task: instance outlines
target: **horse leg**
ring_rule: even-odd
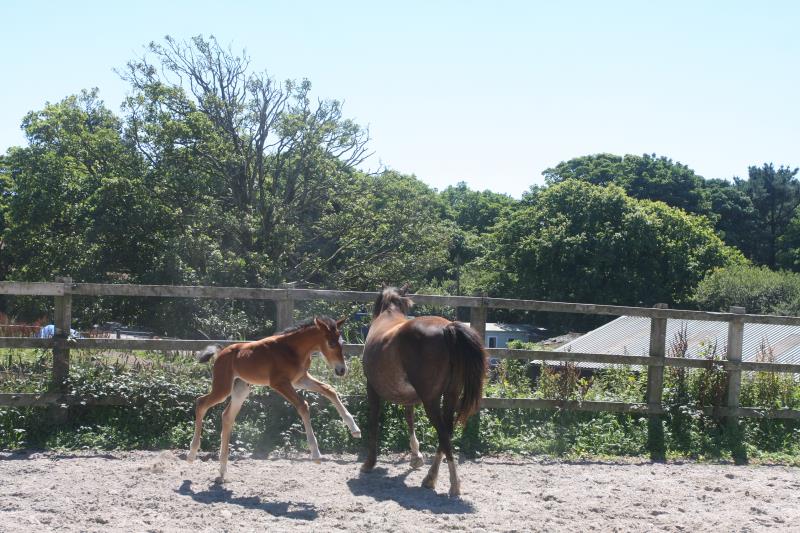
[[[329,385],[319,381],[307,373],[303,377],[294,384],[296,387],[318,393],[324,396],[333,404],[343,421],[348,427],[353,437],[356,438],[361,438],[361,432],[354,419],[342,403],[335,389]]]
[[[295,407],[303,422],[311,455],[311,459],[316,463],[320,463],[322,458],[319,449],[318,444],[311,425],[308,403],[298,395],[292,384],[288,383],[270,384],[273,388]]]
[[[421,467],[424,463],[424,458],[419,449],[419,443],[415,434],[414,423],[414,405],[406,405],[404,408],[406,421],[409,429],[410,439],[410,445],[412,457],[410,462],[410,466],[415,469]]]
[[[439,445],[436,455],[427,475],[424,479],[422,485],[428,488],[434,488],[438,477],[438,471],[443,454],[447,459],[450,473],[450,496],[456,496],[460,494],[460,483],[457,476],[452,451],[452,447],[451,443],[453,423],[453,412],[443,414],[438,398],[436,400],[423,403],[429,418],[436,429],[439,441]]]
[[[224,411],[222,417],[222,421],[221,442],[219,458],[220,466],[220,474],[217,480],[220,483],[224,483],[229,453],[229,443],[232,427],[242,405],[250,392],[250,385],[240,379],[236,379],[234,384],[230,402]]]
[[[452,448],[452,442],[451,442],[455,424],[455,406],[458,401],[458,391],[447,391],[444,396],[442,410],[442,417],[446,438],[446,447],[444,451],[447,458],[450,478],[450,485],[449,496],[460,496],[460,481],[457,474],[457,460],[453,459]]]
[[[215,372],[212,378],[212,390],[206,395],[200,397],[196,399],[195,426],[195,431],[193,439],[190,446],[190,450],[187,456],[187,461],[191,462],[195,460],[200,447],[202,428],[202,421],[208,410],[212,407],[224,401],[230,394],[233,384],[233,378],[224,372]]]
[[[367,394],[369,414],[369,430],[367,446],[367,458],[361,468],[361,472],[371,472],[375,465],[377,460],[378,437],[382,404],[381,399],[377,392],[367,382]]]

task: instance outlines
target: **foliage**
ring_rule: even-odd
[[[632,305],[662,302],[673,303],[686,301],[696,283],[711,269],[743,261],[737,250],[725,246],[715,234],[706,219],[690,215],[659,202],[635,200],[627,196],[622,189],[614,185],[602,187],[575,180],[566,180],[539,193],[535,203],[512,212],[495,225],[490,253],[472,264],[478,279],[493,294],[549,300]]]
[[[749,166],[747,181],[735,177],[736,186],[748,195],[752,202],[757,215],[756,231],[751,237],[749,255],[756,262],[775,269],[778,265],[778,258],[781,252],[779,247],[781,237],[786,231],[800,203],[800,183],[796,178],[799,169],[782,166],[777,169],[770,163],[761,167]]]
[[[209,389],[209,367],[182,356],[145,353],[116,356],[111,354],[79,352],[73,359],[70,392],[89,398],[123,396],[129,405],[117,407],[70,407],[70,426],[53,427],[40,408],[0,408],[0,449],[37,446],[103,449],[186,447],[192,436],[194,399]],[[646,454],[647,418],[637,415],[508,409],[482,411],[477,419],[477,453],[520,452],[570,456],[639,455]],[[486,394],[494,396],[640,402],[646,391],[646,374],[630,367],[614,366],[588,376],[578,373],[575,367],[545,370],[527,361],[503,360],[495,369]],[[680,376],[675,368],[665,372],[666,440],[669,456],[726,457],[724,427],[698,410],[706,400],[699,400],[708,384],[717,381],[718,371],[687,371]],[[256,388],[237,418],[231,443],[234,453],[264,454],[274,450],[305,449],[305,436],[299,417],[287,403],[272,397],[268,389]],[[800,452],[797,439],[800,429],[795,421],[748,420],[743,422],[745,443],[751,457],[796,457]],[[50,374],[48,353],[38,351],[4,358],[0,371],[6,376],[0,389],[19,391],[43,390]],[[313,427],[323,451],[358,451],[363,444],[353,439],[329,402],[313,394],[305,394],[311,406]],[[367,406],[363,398],[364,378],[359,359],[350,359],[348,376],[338,381],[320,358],[314,358],[312,374],[334,385],[362,428],[366,428]],[[777,382],[770,376],[745,376],[742,386],[742,402],[768,407],[776,405],[773,398],[791,398],[791,407],[800,404],[800,385],[790,379]],[[400,451],[408,448],[408,435],[401,407],[384,403],[381,449]],[[203,450],[217,450],[222,406],[210,410],[204,422]],[[436,434],[421,409],[417,408],[417,433],[423,449],[430,452],[437,447]],[[465,441],[459,428],[455,442],[460,450],[474,445]]]
[[[612,184],[619,186],[632,198],[661,201],[673,207],[677,207],[692,213],[710,215],[710,207],[702,189],[705,181],[687,166],[666,157],[646,154],[641,156],[631,155],[619,156],[605,153],[579,157],[561,163],[543,172],[546,182],[551,185],[574,179],[601,186]]]
[[[693,302],[702,310],[727,312],[731,306],[742,306],[750,313],[761,314],[795,315],[800,314],[800,274],[783,271],[776,272],[768,268],[743,265],[736,265],[712,271],[699,283],[692,297]]]

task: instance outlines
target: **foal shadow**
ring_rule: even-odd
[[[228,503],[238,505],[248,509],[263,510],[272,516],[300,520],[315,520],[319,514],[313,505],[300,502],[264,502],[258,496],[240,497],[234,497],[232,491],[219,484],[214,484],[204,491],[194,491],[191,480],[184,480],[176,492],[182,495],[189,496],[196,501],[203,504],[218,503]]]
[[[384,468],[376,468],[370,473],[359,473],[359,477],[348,480],[347,484],[352,494],[358,496],[367,496],[379,501],[393,501],[405,509],[426,510],[435,514],[467,514],[475,512],[475,508],[471,503],[458,498],[452,498],[444,494],[439,494],[430,489],[419,486],[407,486],[406,477],[414,470],[409,470],[396,476],[388,476],[388,471]]]

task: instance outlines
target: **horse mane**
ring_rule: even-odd
[[[275,335],[285,335],[305,330],[313,327],[316,328],[315,318],[309,318],[295,324],[275,333]],[[318,319],[330,327],[334,330],[337,328],[336,321],[327,316],[319,316]]]
[[[375,300],[373,312],[373,319],[379,316],[380,314],[394,306],[403,313],[406,315],[414,304],[413,300],[411,298],[401,295],[400,290],[395,287],[385,287]]]

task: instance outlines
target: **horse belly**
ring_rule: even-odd
[[[364,360],[364,368],[368,383],[378,394],[382,398],[396,404],[415,404],[421,401],[416,390],[408,380],[407,376],[398,359],[390,357],[380,353],[372,354],[365,353]]]

